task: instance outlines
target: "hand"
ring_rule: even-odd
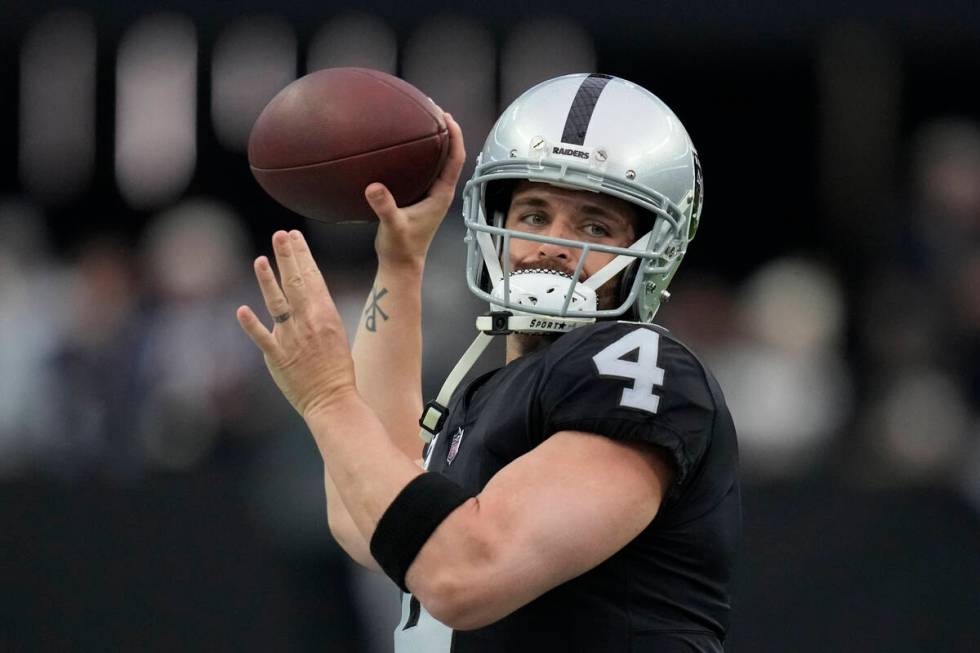
[[[282,284],[277,281],[267,258],[263,256],[255,259],[254,270],[268,311],[275,321],[271,333],[248,306],[240,306],[235,315],[243,329],[263,353],[268,369],[279,388],[295,409],[304,417],[313,408],[346,396],[355,390],[354,369],[344,326],[324,280],[301,233],[295,230],[288,233],[280,230],[273,235],[272,241]]]
[[[465,162],[465,151],[461,129],[449,113],[444,113],[450,136],[450,150],[443,168],[426,197],[417,203],[406,207],[397,207],[393,197],[382,183],[371,183],[365,190],[366,199],[379,218],[380,223],[375,242],[375,247],[380,265],[407,266],[419,267],[424,263],[425,257],[435,233],[452,203],[460,173]]]

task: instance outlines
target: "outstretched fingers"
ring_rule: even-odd
[[[309,246],[301,231],[295,230],[290,232],[292,248],[298,268],[304,279],[311,287],[319,289],[325,287],[325,282],[319,268],[316,263]]]
[[[326,315],[319,313],[320,319],[326,318],[327,322],[335,321],[339,323],[341,319],[328,287],[326,281],[313,256],[307,241],[301,231],[293,230],[288,233],[292,255],[292,263],[298,269],[303,281],[302,286],[296,286],[295,290],[301,299],[298,303],[291,300],[292,305],[301,307],[308,306],[311,312],[317,312],[324,307],[327,311]]]
[[[279,284],[268,260],[265,256],[259,256],[254,263],[254,270],[263,299],[270,316],[275,317],[285,315],[289,312],[289,304]]]
[[[293,310],[302,311],[308,303],[306,283],[293,248],[293,240],[297,239],[297,235],[292,235],[284,231],[278,231],[273,235],[272,242],[280,275],[282,291],[289,305]],[[298,231],[293,233],[298,235]]]
[[[255,314],[250,307],[242,305],[236,310],[236,317],[241,327],[249,337],[261,350],[265,355],[269,356],[273,355],[277,347],[277,342],[275,337],[262,323]]]

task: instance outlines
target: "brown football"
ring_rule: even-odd
[[[379,71],[351,67],[324,69],[307,75],[289,84],[270,101],[253,125],[248,144],[249,163],[256,180],[277,202],[301,215],[326,222],[358,222],[378,220],[364,198],[364,187],[375,181],[386,185],[400,207],[423,198],[440,171],[448,153],[449,135],[442,112],[423,92],[401,79]]]

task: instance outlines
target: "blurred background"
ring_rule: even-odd
[[[117,3],[0,0],[0,289],[0,603],[0,650],[194,650],[389,651],[399,603],[391,582],[352,568],[327,532],[319,455],[305,430],[269,381],[261,359],[233,319],[236,305],[258,302],[249,264],[276,228],[308,231],[350,327],[356,324],[373,276],[373,226],[312,224],[278,206],[253,182],[244,152],[250,126],[266,102],[291,79],[322,67],[359,64],[402,75],[453,113],[465,129],[471,161],[499,110],[530,84],[566,72],[600,71],[634,80],[661,96],[683,119],[702,156],[707,196],[702,226],[658,319],[701,355],[723,383],[739,430],[744,473],[745,545],[729,642],[730,651],[976,651],[980,649],[980,102],[980,12],[974,2],[738,3],[627,2],[603,7],[577,0],[460,5],[434,0],[341,3],[181,0]],[[462,223],[457,205],[440,231],[426,272],[425,387],[430,398],[473,335],[473,317],[484,309],[464,289]]]

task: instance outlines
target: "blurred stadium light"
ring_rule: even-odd
[[[565,16],[554,15],[521,22],[508,36],[501,55],[501,87],[500,108],[505,107],[522,92],[538,82],[564,74],[596,71],[596,55],[593,37],[582,26]]]
[[[116,131],[115,155],[116,175],[121,194],[131,206],[142,209],[155,208],[176,200],[187,187],[194,172],[197,152],[197,43],[194,24],[187,17],[170,14],[157,14],[142,19],[129,28],[119,47],[117,66]]]
[[[311,41],[307,58],[306,70],[310,72],[324,68],[348,66],[373,68],[391,74],[397,74],[397,41],[393,30],[386,22],[374,15],[358,13],[350,13],[335,18],[324,24],[316,33]]]
[[[26,190],[38,199],[49,204],[63,204],[77,197],[91,182],[95,160],[95,116],[96,44],[95,25],[90,15],[76,10],[63,10],[45,16],[33,26],[25,38],[20,57],[20,105],[19,158],[20,178]]]
[[[464,131],[464,137],[472,152],[478,152],[495,117],[496,48],[490,32],[476,21],[456,16],[440,16],[429,20],[418,28],[409,39],[404,52],[402,70],[404,77],[434,99],[443,109],[452,113]],[[471,173],[475,157],[470,155],[462,175],[464,179]]]
[[[249,16],[237,20],[224,29],[215,44],[211,70],[211,117],[215,133],[220,143],[229,150],[244,153],[253,123],[270,99],[297,76],[297,42],[292,27],[282,19],[269,16]]]

